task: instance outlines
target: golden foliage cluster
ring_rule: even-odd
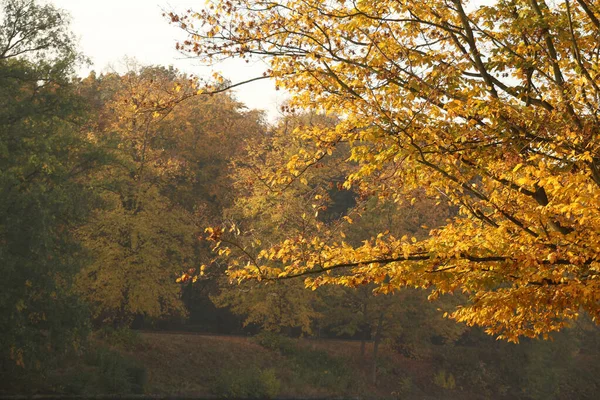
[[[328,282],[352,287],[374,281],[382,293],[406,286],[433,287],[437,293],[464,291],[471,301],[450,315],[458,320],[487,327],[488,332],[515,341],[521,336],[539,336],[559,329],[583,312],[599,318],[600,282],[600,106],[600,6],[595,0],[498,0],[484,3],[462,0],[390,0],[368,1],[295,0],[263,1],[213,1],[202,11],[171,18],[191,35],[179,48],[210,64],[231,57],[263,60],[270,66],[266,74],[292,94],[291,108],[318,110],[341,117],[336,125],[294,131],[294,136],[309,143],[263,180],[276,191],[292,179],[304,179],[306,170],[338,150],[342,144],[350,149],[344,187],[397,202],[407,201],[416,189],[460,207],[460,214],[422,240],[382,233],[357,245],[334,238],[326,224],[307,235],[296,234],[263,248],[256,259],[231,263],[231,277],[264,279],[306,276],[306,286],[315,288]]]

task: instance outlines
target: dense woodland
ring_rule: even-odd
[[[265,75],[293,95],[277,121],[268,124],[264,113],[238,101],[229,88],[237,84],[221,77],[195,77],[166,66],[147,66],[127,59],[127,71],[76,76],[75,69],[87,61],[77,48],[64,12],[48,4],[30,0],[2,0],[0,39],[0,394],[146,394],[259,398],[294,397],[338,398],[593,399],[600,393],[600,280],[600,143],[598,135],[600,3],[590,0],[556,2],[507,0],[465,11],[460,0],[412,2],[248,1],[216,2],[201,12],[165,17],[191,34],[178,48],[207,62],[230,57],[263,57],[271,63]]]

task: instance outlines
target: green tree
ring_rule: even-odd
[[[42,6],[33,1],[7,0],[1,3],[3,20],[0,26],[0,269],[2,276],[0,283],[0,387],[14,383],[10,376],[22,376],[25,369],[41,367],[64,350],[78,345],[86,328],[87,314],[72,290],[72,279],[87,259],[72,231],[84,221],[94,203],[94,195],[83,178],[91,169],[96,168],[102,155],[80,130],[86,120],[85,105],[76,92],[72,78],[75,63],[79,58],[63,14],[52,6]]]

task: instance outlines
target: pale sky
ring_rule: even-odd
[[[81,51],[92,60],[93,66],[80,71],[83,76],[93,69],[97,72],[101,72],[111,66],[117,70],[122,69],[122,61],[126,56],[135,58],[142,65],[154,64],[167,66],[172,65],[181,70],[202,77],[209,77],[213,70],[222,72],[225,77],[235,82],[262,75],[264,67],[260,62],[251,65],[240,62],[230,62],[225,65],[218,65],[213,68],[202,66],[192,60],[187,59],[175,50],[176,41],[185,39],[184,32],[173,26],[162,16],[162,10],[183,11],[189,9],[199,10],[205,4],[202,0],[48,0],[59,8],[67,11],[71,16],[71,29],[78,38]],[[235,89],[236,97],[250,108],[267,109],[271,122],[278,114],[277,110],[286,97],[275,90],[273,83],[265,80],[251,83]]]

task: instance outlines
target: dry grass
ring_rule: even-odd
[[[299,359],[292,355],[283,355],[277,351],[266,349],[258,344],[251,338],[228,336],[216,336],[185,334],[141,333],[141,343],[125,352],[131,357],[144,364],[149,375],[145,393],[153,395],[214,398],[214,383],[224,371],[243,371],[248,368],[263,369],[274,368],[282,386],[279,398],[305,398],[417,399],[437,398],[427,396],[419,387],[431,389],[431,380],[435,369],[430,360],[416,360],[407,358],[390,351],[383,347],[380,351],[382,355],[381,365],[383,370],[377,385],[371,383],[372,345],[367,343],[365,358],[360,355],[360,342],[355,341],[302,339],[294,341],[294,345],[303,356],[324,353],[338,364],[345,366],[344,370],[350,375],[342,388],[329,384],[318,384],[299,368]],[[397,393],[400,379],[409,375],[416,390],[402,395]],[[469,399],[478,398],[463,392],[459,398]],[[316,367],[315,374],[330,373]]]
[[[142,334],[143,343],[134,351],[129,352],[130,356],[140,361],[146,366],[148,373],[148,381],[147,392],[154,394],[183,395],[190,396],[207,396],[211,394],[211,385],[219,372],[226,369],[244,368],[249,366],[265,368],[276,362],[282,357],[278,354],[268,350],[245,338],[235,337],[171,334],[146,334]]]

